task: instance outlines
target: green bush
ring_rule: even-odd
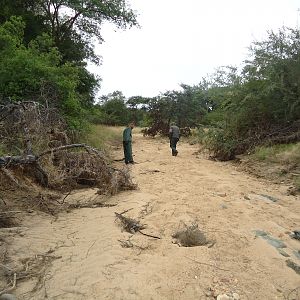
[[[210,128],[212,129],[208,129],[208,130],[202,138],[202,141],[204,145],[211,153],[213,157],[223,161],[229,160],[233,159],[235,155],[235,151],[238,144],[238,141],[234,138],[229,135],[226,135],[226,133],[224,130],[215,128]]]
[[[85,126],[84,110],[79,100],[80,98],[76,90],[79,83],[78,68],[69,63],[61,64],[61,57],[58,51],[53,45],[52,40],[45,34],[32,41],[27,47],[23,43],[23,33],[25,25],[21,18],[12,17],[11,20],[0,26],[0,96],[4,99],[10,99],[14,101],[37,101],[59,109],[67,121],[70,128],[80,129]]]

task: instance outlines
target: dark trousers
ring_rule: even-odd
[[[178,151],[176,149],[177,143],[179,140],[179,138],[175,138],[173,136],[170,140],[170,147],[172,150],[172,155],[175,156],[177,155]]]
[[[123,147],[124,151],[125,163],[127,164],[131,162],[133,162],[132,151],[132,142],[124,142],[123,140]]]

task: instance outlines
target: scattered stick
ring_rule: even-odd
[[[129,209],[124,211],[118,214],[123,215],[125,213],[129,212],[130,211],[134,209],[132,208]]]
[[[5,168],[0,168],[0,169],[4,175],[12,181],[18,186],[20,187],[21,186],[17,179],[11,174],[11,172]]]
[[[64,204],[64,202],[69,195],[70,195],[72,191],[69,191],[65,196],[63,199],[61,204]]]
[[[63,205],[65,202],[66,198],[70,195],[72,191],[69,191],[62,200],[63,201],[56,200],[56,201],[59,205]]]
[[[20,233],[24,231],[24,230],[28,230],[28,227],[11,227],[7,228],[0,228],[0,233]]]
[[[146,228],[145,225],[141,224],[140,223],[140,222],[130,218],[125,217],[121,214],[115,212],[116,217],[120,220],[121,224],[126,231],[130,233],[135,233],[138,231]]]
[[[92,152],[103,158],[104,157],[102,153],[96,149],[88,145],[84,144],[68,144],[70,145],[66,145],[55,148],[50,149],[43,152],[36,156],[37,161],[39,158],[48,154],[53,154],[53,153],[65,150],[76,148],[84,148],[88,153],[92,153]]]
[[[130,237],[129,239],[124,241],[125,240],[118,240],[120,243],[122,248],[133,248],[134,246],[132,242],[130,241]]]
[[[230,271],[230,270],[217,267],[217,266],[207,263],[198,261],[194,259],[190,258],[186,256],[183,256],[186,258],[194,262],[199,264],[208,266],[224,271]]]
[[[113,207],[118,205],[116,204],[110,204],[98,202],[94,203],[92,203],[78,204],[80,203],[76,204],[70,204],[69,207],[70,209],[87,208],[95,208],[104,207],[108,208]]]
[[[138,230],[138,232],[145,236],[157,239],[161,239],[161,238],[156,236],[144,233],[140,230]]]
[[[153,235],[147,234],[141,231],[142,230],[146,228],[146,226],[142,224],[140,224],[140,222],[131,218],[126,217],[121,214],[123,214],[128,211],[133,209],[130,209],[121,213],[117,213],[115,212],[116,217],[120,220],[121,224],[126,231],[130,233],[134,233],[138,232],[145,236],[157,239],[161,239],[162,238]]]
[[[126,159],[124,158],[120,159],[115,159],[112,161],[117,162],[124,161]]]
[[[92,247],[93,247],[97,240],[95,240],[89,248],[86,254],[86,258],[87,258]]]
[[[1,291],[0,290],[0,295],[10,292],[15,289],[17,280],[17,275],[18,274],[14,273],[13,278],[12,285],[11,287],[7,287],[7,288]]]
[[[157,169],[152,169],[154,170],[147,170],[143,172],[140,172],[140,174],[149,174],[150,173],[151,174],[158,173],[162,172],[160,173],[166,173],[163,171],[161,171]]]
[[[61,256],[56,256],[44,254],[37,254],[36,257],[43,257],[55,259],[60,259],[63,257]]]
[[[7,270],[7,271],[12,272],[13,272],[13,270],[6,266],[2,264],[0,264],[0,267]]]
[[[5,212],[0,212],[0,216],[2,214],[12,214],[23,213],[23,211],[7,211]]]

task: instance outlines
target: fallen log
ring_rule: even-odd
[[[94,148],[88,145],[84,144],[68,144],[70,145],[66,145],[50,149],[43,152],[37,155],[30,154],[21,156],[22,155],[16,156],[4,156],[0,157],[0,168],[6,167],[7,168],[11,166],[15,166],[27,164],[31,164],[36,162],[42,157],[48,154],[52,154],[57,152],[74,148],[84,148],[87,152],[92,153],[94,153],[102,157],[104,157],[101,152]]]
[[[88,145],[84,144],[69,144],[71,145],[66,145],[47,150],[37,155],[29,154],[21,156],[6,156],[0,157],[0,167],[7,176],[8,174],[6,169],[13,167],[22,165],[30,167],[29,171],[31,172],[33,176],[37,181],[40,184],[45,187],[49,186],[48,185],[48,176],[39,163],[39,159],[44,156],[50,154],[70,149],[79,148],[84,148],[89,154],[93,153],[102,158],[105,159],[102,153],[96,149]],[[16,183],[18,181],[12,180]]]
[[[31,164],[37,161],[37,156],[33,155],[27,155],[23,156],[6,156],[0,157],[0,168],[15,166],[27,164]]]

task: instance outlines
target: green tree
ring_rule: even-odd
[[[4,0],[0,0],[2,11],[0,14],[0,21],[4,22],[14,15],[20,16],[26,21],[25,36],[26,40],[29,41],[44,32],[49,34],[63,56],[64,61],[83,61],[83,59],[91,59],[95,62],[99,63],[99,59],[94,53],[90,41],[94,37],[102,42],[101,31],[101,24],[106,21],[114,24],[120,28],[125,28],[137,25],[136,15],[126,2],[125,0],[110,0],[106,1],[92,0],[18,0],[14,1]]]
[[[109,94],[101,97],[101,111],[103,112],[102,117],[103,115],[103,123],[109,125],[126,125],[129,121],[129,111],[126,105],[126,99],[122,92],[120,91],[116,91],[114,92]]]
[[[25,25],[21,18],[12,17],[10,21],[5,22],[0,28],[0,84],[1,98],[5,99],[9,98],[14,101],[38,101],[52,106],[60,110],[67,120],[70,126],[76,128],[80,128],[84,120],[82,119],[83,111],[82,107],[80,103],[80,98],[77,90],[79,85],[79,72],[78,68],[66,63],[62,65],[60,53],[53,45],[51,38],[45,35],[39,37],[27,46],[23,44],[23,37]]]
[[[206,141],[209,149],[220,159],[229,159],[254,147],[264,143],[292,142],[299,140],[299,126],[296,121],[300,119],[300,37],[299,30],[283,28],[276,33],[271,31],[264,41],[253,43],[250,49],[250,59],[245,62],[240,75],[236,76],[236,72],[232,69],[224,73],[215,80],[216,84],[211,86],[209,93],[212,89],[217,99],[217,105],[213,111],[207,115],[207,120],[219,125],[219,129],[213,129],[208,133]]]

